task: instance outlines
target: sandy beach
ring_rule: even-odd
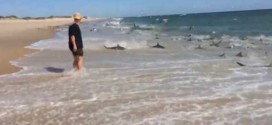
[[[9,60],[24,69],[15,73],[0,76],[0,125],[54,125],[58,124],[69,125],[175,125],[272,125],[272,107],[272,68],[267,66],[272,58],[272,30],[267,30],[267,26],[272,28],[270,18],[262,13],[268,13],[272,14],[272,10],[266,11],[233,12],[228,14],[220,13],[164,16],[116,18],[84,22],[80,25],[84,46],[84,69],[81,75],[73,70],[73,57],[67,46],[67,38],[68,26],[62,26],[55,31],[47,26],[55,26],[72,22],[70,20],[62,22],[54,21],[28,22],[16,21],[2,24],[5,29],[2,34],[6,41],[2,41],[5,46],[1,55],[5,55],[7,67]],[[36,50],[33,54],[24,55],[34,50],[23,49],[25,45]],[[126,48],[122,50],[113,49],[118,46]],[[11,33],[11,27],[18,28]],[[165,48],[156,47],[157,43]],[[248,20],[249,15],[254,18]],[[238,65],[237,61],[245,65]],[[20,29],[23,25],[24,29]]]
[[[12,73],[19,71],[22,68],[14,66],[10,64],[10,61],[16,59],[32,52],[36,50],[31,50],[24,47],[40,40],[49,38],[53,37],[55,32],[54,27],[61,25],[68,24],[72,22],[72,20],[70,19],[60,18],[61,19],[56,19],[34,20],[0,20],[0,28],[1,26],[0,35],[0,45],[1,43],[0,49],[2,54],[0,56],[0,75]]]

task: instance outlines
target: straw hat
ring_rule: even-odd
[[[80,13],[75,13],[72,17],[75,19],[82,19],[82,17]]]

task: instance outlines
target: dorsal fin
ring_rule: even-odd
[[[267,66],[268,67],[272,67],[272,62]]]
[[[236,54],[237,57],[243,57],[243,56],[242,52],[238,52],[240,53]]]
[[[246,66],[246,65],[239,62],[235,62],[240,66]]]

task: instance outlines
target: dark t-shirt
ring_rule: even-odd
[[[69,48],[72,49],[73,47],[72,41],[71,40],[71,36],[75,35],[73,36],[75,36],[75,41],[78,49],[82,49],[83,48],[83,44],[82,40],[81,31],[78,24],[75,23],[70,26],[69,27]]]

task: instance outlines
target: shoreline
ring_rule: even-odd
[[[26,55],[39,51],[39,50],[27,48],[24,48],[40,40],[47,39],[54,37],[56,30],[57,27],[68,24],[73,22],[72,19],[53,19],[49,20],[47,19],[45,20],[26,20],[28,21],[22,20],[0,20],[0,26],[4,28],[3,29],[0,33],[0,49],[2,53],[0,56],[0,76],[2,76],[10,74],[15,73],[23,69],[23,68],[12,64],[11,61],[18,59],[25,56]]]
[[[34,49],[26,48],[25,47],[34,43],[40,40],[52,38],[54,36],[55,32],[55,31],[50,29],[46,29],[40,30],[33,29],[28,31],[32,37],[33,34],[33,37],[29,38],[31,36],[18,35],[15,37],[9,37],[3,38],[9,41],[9,43],[1,44],[1,51],[6,54],[4,55],[0,55],[1,60],[0,65],[1,65],[0,76],[3,75],[5,75],[17,72],[23,69],[23,68],[12,64],[11,61],[18,59],[25,56],[26,55],[39,51],[39,50]],[[19,39],[21,43],[19,45],[13,46],[13,45],[18,43],[19,41]],[[1,40],[3,39],[1,38],[0,38]]]

